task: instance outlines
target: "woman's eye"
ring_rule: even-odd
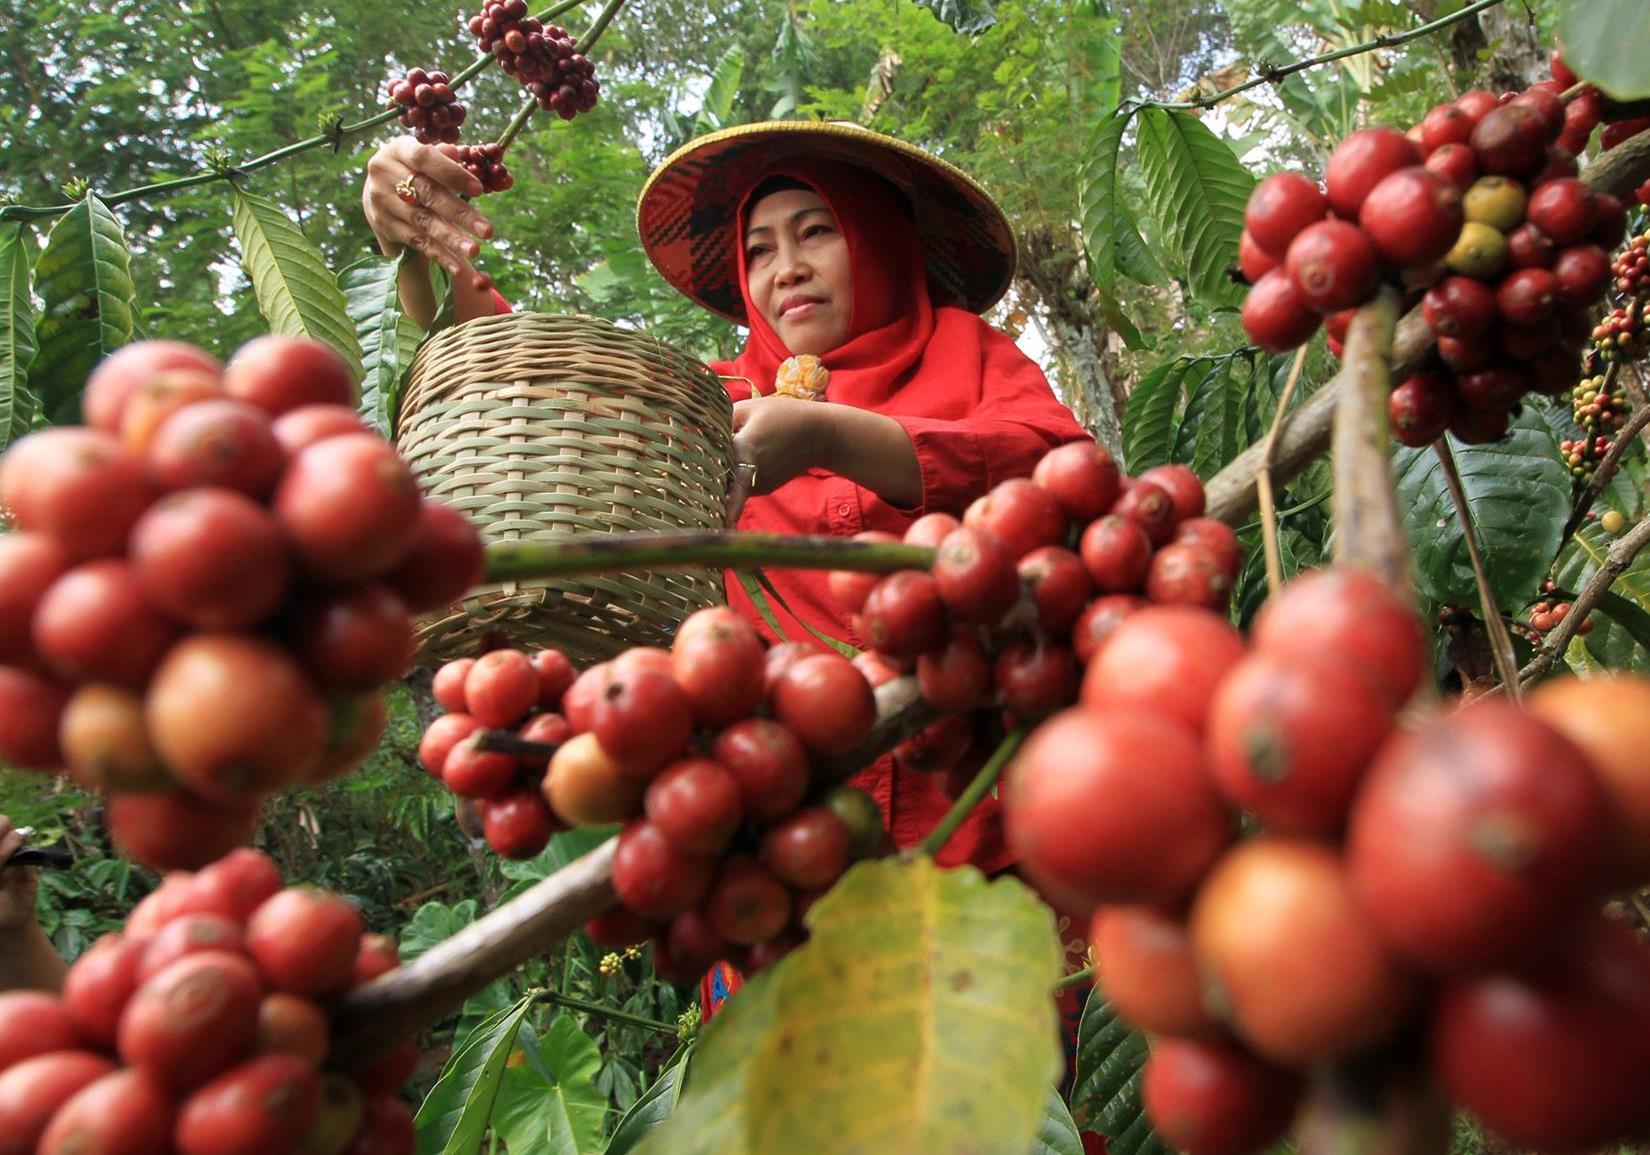
[[[811,225],[805,228],[802,234],[803,238],[806,239],[821,234],[826,234],[833,231],[830,226],[821,223]]]
[[[756,262],[758,258],[772,251],[768,246],[753,246],[748,249],[746,254],[747,264],[752,264]]]

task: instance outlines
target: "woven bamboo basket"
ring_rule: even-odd
[[[720,529],[732,456],[731,405],[723,386],[708,367],[659,341],[590,316],[514,313],[471,321],[443,331],[426,343],[414,361],[398,420],[397,446],[428,494],[468,514],[487,543],[554,540],[573,534]],[[679,570],[614,574],[486,586],[420,627],[421,659],[428,662],[475,654],[483,640],[501,638],[518,647],[557,647],[579,664],[605,659],[632,645],[667,644],[677,625],[694,610],[723,600],[718,570]]]

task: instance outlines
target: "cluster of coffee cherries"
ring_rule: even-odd
[[[554,25],[545,26],[536,18],[529,16],[526,0],[486,0],[480,13],[468,19],[467,26],[484,50],[492,53],[504,71],[513,75],[535,95],[540,106],[567,120],[596,106],[601,84],[595,79],[593,62],[577,51],[574,39],[563,29]]]
[[[1643,317],[1644,300],[1650,293],[1650,234],[1640,234],[1617,257],[1612,266],[1615,290],[1627,300],[1608,311],[1593,331],[1592,338],[1600,358],[1606,361],[1632,362],[1642,359],[1647,351]]]
[[[482,184],[484,192],[489,193],[504,191],[512,188],[515,180],[505,164],[503,147],[497,141],[480,145],[469,146],[461,145],[456,148],[453,158],[462,165]]]
[[[1627,219],[1621,202],[1578,181],[1575,156],[1560,145],[1566,133],[1585,135],[1593,130],[1559,94],[1563,85],[1550,80],[1504,97],[1477,90],[1432,110],[1409,134],[1383,127],[1356,132],[1333,150],[1322,188],[1301,173],[1277,173],[1257,185],[1247,208],[1239,262],[1252,287],[1243,320],[1250,339],[1274,352],[1303,344],[1328,316],[1332,352],[1340,352],[1352,313],[1387,278],[1421,298],[1422,313],[1436,336],[1438,365],[1398,384],[1388,404],[1394,437],[1406,445],[1427,445],[1447,430],[1469,444],[1502,437],[1512,414],[1527,391],[1561,396],[1580,374],[1580,353],[1593,327],[1589,313],[1611,282],[1609,250],[1622,240]]]
[[[455,143],[460,139],[460,129],[467,116],[467,110],[450,87],[448,73],[414,67],[402,78],[391,80],[387,86],[390,106],[402,108],[399,120],[402,125],[412,130],[417,140],[424,144]]]
[[[977,736],[988,741],[995,729],[975,730],[999,710],[1009,725],[1032,723],[1076,701],[1086,665],[1118,624],[1150,603],[1179,603],[1224,609],[1243,562],[1241,548],[1229,526],[1201,516],[1206,498],[1199,478],[1185,466],[1166,464],[1126,478],[1103,447],[1077,441],[1046,453],[1031,478],[1004,480],[957,517],[937,512],[914,521],[902,540],[937,550],[931,571],[905,570],[884,576],[836,571],[828,578],[833,595],[854,614],[856,632],[868,648],[861,659],[874,683],[914,670],[924,699],[946,716],[895,750],[895,760],[909,769],[950,774],[946,790],[954,794],[973,774],[967,757]],[[859,534],[861,540],[893,541],[892,534]]]
[[[1558,145],[1575,156],[1585,151],[1596,127],[1603,124],[1599,137],[1600,151],[1609,151],[1650,128],[1650,118],[1631,116],[1632,108],[1608,99],[1595,85],[1580,85],[1580,80],[1564,61],[1561,50],[1554,50],[1549,60],[1551,80],[1541,84],[1560,94],[1575,89],[1566,111],[1564,130]]]
[[[85,1152],[174,1152],[178,1155],[223,1155],[227,1151],[290,1155],[410,1155],[417,1148],[412,1114],[397,1093],[417,1066],[416,1044],[410,1041],[368,1067],[347,1073],[326,1068],[331,1042],[323,1001],[372,980],[400,965],[394,942],[363,932],[359,913],[347,900],[321,889],[284,887],[274,863],[255,851],[240,849],[195,874],[173,873],[132,911],[121,931],[102,937],[70,967],[60,996],[20,991],[0,993],[0,1148],[23,1155],[74,1155]]]
[[[1560,448],[1565,464],[1578,484],[1585,485],[1591,481],[1598,464],[1609,452],[1614,444],[1612,436],[1626,421],[1627,397],[1619,381],[1611,383],[1606,375],[1595,375],[1579,382],[1571,392],[1571,408],[1573,419],[1582,432],[1580,438],[1560,440]]]
[[[158,868],[201,866],[249,839],[265,794],[344,775],[375,749],[387,719],[379,689],[403,675],[414,653],[412,614],[445,606],[479,580],[483,559],[480,537],[460,512],[425,499],[393,447],[361,423],[349,366],[320,342],[270,335],[245,344],[225,367],[199,347],[153,340],[125,347],[99,364],[85,384],[85,424],[29,433],[0,455],[0,498],[16,528],[0,536],[0,759],[18,767],[66,771],[80,785],[107,793],[110,834],[126,855]]]
[[[1645,756],[1650,679],[1563,680],[1538,689],[1521,708],[1496,696],[1400,728],[1396,716],[1432,662],[1419,622],[1380,579],[1342,567],[1298,577],[1262,609],[1247,643],[1223,616],[1195,606],[1147,606],[1121,624],[1095,656],[1081,704],[1042,723],[1010,765],[1003,790],[1006,833],[1022,870],[1058,909],[1092,916],[1097,980],[1108,1002],[1133,1025],[1156,1035],[1143,1078],[1144,1107],[1162,1138],[1191,1155],[1261,1151],[1283,1135],[1311,1072],[1402,1040],[1416,1040],[1439,1088],[1515,1147],[1542,1150],[1585,1149],[1650,1126],[1650,947],[1603,912],[1606,893],[1650,879],[1650,766]],[[1542,1095],[1507,1094],[1506,1087],[1542,1088]]]
[[[692,614],[681,626],[669,650],[640,646],[580,673],[557,651],[498,650],[443,665],[432,689],[448,713],[431,723],[420,749],[421,762],[456,794],[475,802],[489,843],[502,854],[519,857],[537,853],[556,829],[621,824],[612,875],[622,909],[595,921],[589,931],[602,944],[621,948],[652,938],[654,970],[672,982],[692,982],[714,961],[728,959],[751,971],[770,965],[802,941],[807,907],[856,860],[882,847],[881,812],[864,793],[815,781],[810,761],[845,755],[867,737],[876,719],[875,697],[864,675],[845,657],[787,642],[767,649],[753,627],[731,610],[718,606]]]
[[[1530,609],[1528,617],[1528,627],[1538,634],[1544,634],[1555,628],[1566,619],[1571,608],[1571,603],[1545,599],[1534,604]],[[1590,614],[1578,628],[1578,633],[1587,634],[1593,627],[1593,621]]]

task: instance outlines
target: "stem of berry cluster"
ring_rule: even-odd
[[[99,198],[108,206],[125,204],[151,196],[172,194],[189,188],[224,180],[231,180],[299,154],[329,145],[336,151],[348,139],[395,120],[402,114],[399,108],[391,109],[351,124],[338,123],[331,130],[293,143],[243,162],[219,166],[185,177],[139,186]],[[79,202],[46,206],[12,205],[0,206],[0,222],[57,217],[73,209]],[[480,55],[450,79],[449,87],[456,91],[495,61],[487,52]],[[583,4],[586,0],[564,0],[544,13],[539,19],[547,21]]]
[[[1566,616],[1550,633],[1531,661],[1518,674],[1516,683],[1527,689],[1560,661],[1570,642],[1577,634],[1586,618],[1599,603],[1612,585],[1628,568],[1646,544],[1650,544],[1650,518],[1645,518],[1610,546],[1603,562],[1585,587],[1576,596]]]
[[[493,544],[487,548],[486,582],[506,582],[618,571],[718,567],[744,570],[778,567],[884,573],[907,569],[928,570],[933,564],[935,549],[898,543],[863,542],[842,538],[730,532],[693,533],[633,533],[602,535],[571,535],[556,541]]]
[[[1005,768],[1027,736],[1028,730],[1021,728],[1010,732],[931,832],[911,853],[932,856],[942,849],[973,810],[995,786]]]
[[[1097,969],[1093,966],[1088,966],[1065,976],[1054,985],[1054,992],[1060,993],[1093,981]]]
[[[1332,438],[1335,560],[1364,568],[1376,574],[1410,604],[1414,604],[1408,541],[1397,506],[1388,435],[1387,398],[1391,391],[1391,364],[1398,305],[1397,292],[1389,287],[1356,313],[1348,331],[1343,362],[1347,385],[1337,401]]]
[[[1514,703],[1521,699],[1520,685],[1512,639],[1495,600],[1478,541],[1475,522],[1461,482],[1454,455],[1445,438],[1440,437],[1432,446],[1439,459],[1469,554],[1497,675]]]
[[[1305,361],[1308,346],[1304,345],[1297,351],[1283,390],[1278,399],[1276,411],[1265,441],[1256,482],[1264,556],[1269,594],[1276,595],[1284,581],[1278,535],[1278,518],[1271,481],[1271,471],[1275,460],[1276,444]]]
[[[533,998],[572,1010],[590,1014],[607,1019],[675,1036],[679,1029],[674,1025],[571,997],[552,990],[544,989],[533,993]]]
[[[608,0],[596,20],[576,44],[576,52],[587,56],[627,0]]]
[[[1144,99],[1126,101],[1119,111],[1152,108],[1167,110],[1193,110],[1204,109],[1262,85],[1276,83],[1292,75],[1320,65],[1386,48],[1393,48],[1442,30],[1503,2],[1503,0],[1478,0],[1460,10],[1405,32],[1379,37],[1369,41],[1328,52],[1281,67],[1255,65],[1257,74],[1249,80],[1206,96],[1183,102],[1166,102]]]
[[[502,151],[507,151],[510,145],[538,108],[538,102],[536,96],[528,96],[499,137],[496,142]]]

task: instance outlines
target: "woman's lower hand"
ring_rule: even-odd
[[[361,200],[366,217],[384,255],[394,257],[407,247],[438,263],[458,283],[470,284],[479,276],[469,262],[480,253],[480,240],[492,237],[492,224],[462,197],[480,195],[484,190],[480,181],[455,159],[451,145],[423,145],[410,136],[400,136],[381,146],[368,162]]]
[[[805,401],[786,396],[767,396],[736,402],[733,407],[735,474],[729,496],[729,525],[735,522],[745,497],[770,493],[809,469],[823,464],[829,459],[833,429],[831,406],[825,402]]]

